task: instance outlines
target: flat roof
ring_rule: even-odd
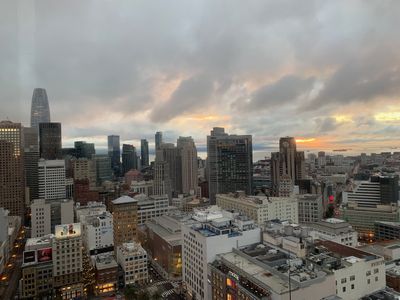
[[[139,201],[137,200],[136,200],[128,196],[122,196],[112,201],[113,204],[118,204],[135,203]]]

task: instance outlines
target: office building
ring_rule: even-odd
[[[90,255],[95,255],[101,253],[110,252],[114,251],[113,220],[112,214],[107,211],[100,214],[91,214],[80,218],[82,226],[83,245],[84,245],[86,252]]]
[[[132,145],[127,144],[123,144],[122,151],[122,175],[124,175],[129,171],[133,169],[137,169],[138,168],[137,163],[137,159],[136,148]]]
[[[112,253],[105,253],[97,255],[92,259],[93,265],[95,269],[95,281],[94,294],[97,296],[103,296],[112,295],[117,290],[118,286],[118,265]]]
[[[52,243],[53,235],[48,235],[38,238],[31,238],[26,241],[21,269],[21,278],[19,284],[19,290],[20,292],[19,297],[22,299],[51,299],[54,297],[53,290],[53,260]]]
[[[56,123],[39,123],[39,143],[40,157],[47,160],[54,160],[62,158],[62,142],[61,127],[61,123]]]
[[[47,94],[45,89],[41,88],[35,88],[33,92],[32,98],[31,109],[31,127],[35,128],[39,128],[39,124],[42,123],[49,123],[50,121],[50,112]]]
[[[333,275],[328,272],[307,265],[303,259],[293,257],[286,251],[261,244],[257,244],[237,249],[232,249],[225,253],[216,256],[215,260],[209,264],[211,271],[210,280],[212,288],[212,296],[206,299],[218,300],[233,299],[244,300],[251,299],[257,300],[272,299],[281,300],[294,299],[298,300],[317,299],[343,299],[341,298],[335,298],[335,279]],[[287,266],[290,262],[291,267]]]
[[[305,159],[304,152],[298,152],[296,149],[296,141],[294,137],[282,137],[279,141],[279,152],[275,152],[271,154],[271,170],[272,192],[273,195],[278,196],[280,191],[280,181],[282,177],[290,180],[292,186],[299,183],[298,181],[305,178]]]
[[[355,202],[350,202],[345,206],[341,207],[339,213],[339,217],[352,225],[354,229],[358,232],[361,238],[371,239],[374,237],[375,225],[375,221],[379,220],[381,222],[400,222],[400,208],[396,205],[378,205],[375,207],[366,207],[360,206]]]
[[[385,268],[384,258],[369,252],[364,251],[331,241],[327,240],[316,241],[314,247],[308,257],[308,261],[312,263],[315,267],[321,268],[323,271],[333,273],[335,280],[336,295],[342,299],[360,299],[369,294],[385,288],[386,287]]]
[[[267,221],[279,219],[283,221],[285,220],[298,223],[298,200],[294,197],[278,197],[256,196],[247,196],[242,192],[235,192],[237,193],[223,194],[216,194],[216,204],[223,209],[228,210],[233,210],[241,213],[249,217],[261,226]]]
[[[133,284],[145,284],[148,280],[148,274],[147,263],[148,263],[146,251],[142,248],[140,244],[133,242],[128,243],[124,243],[117,247],[117,262],[121,267],[124,273],[124,280],[125,286]]]
[[[112,201],[113,228],[114,230],[114,247],[120,246],[124,243],[135,241],[137,237],[136,230],[138,222],[138,201],[130,197],[126,196],[123,196]]]
[[[352,191],[343,192],[343,202],[355,202],[361,207],[374,207],[381,204],[384,205],[396,204],[399,199],[399,188],[398,183],[399,179],[398,175],[388,177],[390,176],[371,176],[370,180],[366,181],[356,181],[355,186]]]
[[[162,182],[166,185],[170,185],[163,188],[167,191],[163,192],[173,197],[177,196],[182,190],[182,162],[180,150],[172,143],[164,143],[159,146],[156,152],[155,169],[155,179],[157,179],[157,183]],[[164,178],[159,178],[160,172],[159,167],[165,164],[168,166],[163,169],[167,172],[163,173]]]
[[[352,247],[356,247],[358,244],[358,234],[351,225],[343,220],[334,218],[328,218],[309,225],[309,235],[315,240],[319,239],[322,240],[327,240]]]
[[[375,240],[396,240],[400,239],[400,222],[391,222],[379,221],[375,221],[374,226],[374,236]]]
[[[75,181],[82,180],[88,180],[89,184],[89,187],[93,189],[94,188],[96,187],[97,178],[96,173],[96,160],[92,159],[82,158],[78,158],[80,159],[73,159],[70,161],[72,165],[73,175],[74,182]]]
[[[74,221],[74,216],[73,207],[74,203],[73,200],[67,199],[55,200],[35,199],[30,206],[31,210],[31,237],[35,238],[47,235],[55,232],[55,226],[57,225],[73,223]]]
[[[84,158],[91,159],[95,153],[95,147],[94,143],[87,143],[84,141],[75,141],[74,143],[75,153],[75,157],[79,159],[80,158]]]
[[[169,168],[169,164],[165,161],[160,161],[156,159],[156,160],[154,164],[153,194],[162,196],[163,195],[168,195],[168,197],[172,199],[171,184]]]
[[[104,181],[108,181],[112,179],[112,173],[111,160],[109,156],[107,155],[95,155],[94,160],[95,160],[96,168],[96,181],[98,186],[102,186],[101,185]]]
[[[23,164],[23,152],[21,123],[15,123],[8,121],[0,121],[0,187],[0,206],[10,211],[10,215],[19,216],[24,219],[25,197],[24,171]]]
[[[181,223],[184,219],[186,215],[162,215],[164,216],[155,217],[145,223],[138,231],[139,240],[141,244],[145,249],[152,264],[163,277],[169,280],[182,280],[182,248]]]
[[[140,155],[141,161],[141,167],[142,169],[149,166],[149,150],[148,141],[145,139],[141,139],[141,157]]]
[[[203,210],[195,209],[191,220],[186,221],[182,226],[182,269],[183,281],[186,286],[189,299],[205,300],[212,299],[211,291],[211,287],[209,283],[209,263],[213,262],[218,254],[224,253],[232,251],[232,248],[237,248],[260,242],[260,228],[256,227],[253,221],[243,216],[222,210],[215,206],[212,206]]]
[[[163,143],[163,137],[162,132],[156,132],[155,137],[155,150],[157,151]]]
[[[215,203],[216,193],[225,193],[234,192],[240,190],[245,191],[248,195],[252,194],[252,176],[253,168],[252,163],[253,159],[252,154],[252,135],[228,135],[223,128],[214,127],[207,139],[207,161],[209,192],[211,203]]]
[[[55,236],[52,243],[53,261],[53,285],[57,295],[61,296],[62,299],[71,299],[83,296],[83,292],[82,273],[83,269],[82,262],[82,248],[81,223],[74,223],[70,224],[66,224],[55,226]]]
[[[120,155],[121,157],[120,148],[120,137],[117,135],[112,135],[108,136],[108,156],[110,157],[111,161],[111,167],[114,173],[114,175],[118,177],[120,174],[121,169]]]
[[[191,137],[179,137],[177,141],[177,148],[179,149],[181,161],[181,176],[182,180],[180,192],[184,194],[191,194],[196,195],[198,187],[198,169],[197,150],[194,141]]]
[[[38,128],[28,127],[22,127],[23,134],[24,162],[25,180],[25,184],[28,189],[28,194],[26,195],[29,199],[31,201],[38,198],[38,165],[39,155],[38,132]]]
[[[313,194],[303,194],[297,196],[298,202],[298,209],[299,215],[298,220],[300,224],[309,223],[313,223],[322,220],[324,212],[323,200],[321,195]]]
[[[147,196],[143,194],[140,194],[132,198],[137,201],[137,224],[140,225],[144,224],[147,221],[152,219],[152,218],[161,216],[167,213],[168,211],[169,200],[166,195],[162,196]]]
[[[130,191],[135,194],[143,194],[147,196],[152,196],[153,194],[153,185],[154,185],[152,180],[148,181],[142,181],[131,181],[130,184]]]
[[[65,166],[65,160],[48,160],[40,159],[38,163],[38,182],[39,198],[48,200],[61,199],[66,199],[66,189]]]

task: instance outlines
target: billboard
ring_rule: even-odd
[[[36,251],[34,250],[30,250],[32,251],[24,251],[23,256],[23,263],[25,264],[29,263],[33,263],[36,262]]]
[[[51,261],[52,259],[52,248],[45,248],[37,250],[37,260],[40,264],[40,262],[44,262]]]
[[[72,237],[81,235],[81,227],[80,223],[75,223],[71,224],[57,225],[55,228],[55,234],[56,238]]]

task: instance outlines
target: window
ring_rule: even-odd
[[[341,281],[342,285],[343,284],[347,282],[346,278],[342,278]]]
[[[351,289],[354,289],[355,286],[353,285],[355,284],[351,284]]]
[[[378,277],[375,277],[375,281],[377,282],[378,281]]]
[[[351,275],[353,276],[350,276],[350,281],[354,281],[355,279],[355,275]]]
[[[344,292],[346,292],[346,287],[343,287],[342,290]]]
[[[378,273],[379,271],[379,269],[377,268],[374,269],[374,274]]]

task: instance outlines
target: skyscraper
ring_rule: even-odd
[[[160,148],[160,147],[163,142],[162,132],[156,132],[155,137],[155,148],[156,150]]]
[[[170,187],[166,186],[166,191],[170,191],[170,194],[168,193],[169,196],[176,197],[182,192],[182,171],[180,151],[173,143],[162,143],[159,148],[156,152],[156,164],[161,164],[159,163],[164,162],[167,164],[166,171],[164,174],[164,180],[163,178],[165,184],[170,184]]]
[[[136,148],[132,145],[127,144],[123,144],[122,151],[122,175],[125,175],[125,173],[132,169],[137,169],[137,161]]]
[[[8,121],[1,121],[0,124],[0,206],[10,211],[10,215],[12,215],[24,217],[24,181],[23,158],[21,124]]]
[[[76,141],[74,142],[75,154],[76,158],[84,158],[91,159],[94,154],[95,156],[95,147],[94,143],[87,143],[84,141]]]
[[[38,129],[31,127],[23,127],[24,155],[25,184],[29,189],[29,197],[30,201],[38,198],[38,164],[39,156],[38,133]]]
[[[234,192],[240,190],[245,191],[247,195],[252,193],[252,135],[229,135],[225,133],[224,128],[214,127],[207,139],[208,169],[208,174],[209,190],[211,203],[215,203],[216,193],[225,193]]]
[[[111,160],[111,166],[115,176],[119,176],[121,171],[120,166],[121,168],[120,155],[120,137],[117,135],[111,135],[109,136],[108,137],[108,154]]]
[[[48,100],[46,90],[42,88],[35,88],[33,92],[31,108],[31,127],[36,128],[38,128],[40,123],[46,123],[50,122],[50,112]]]
[[[145,168],[145,167],[149,166],[149,154],[148,141],[145,139],[141,139],[141,168]]]
[[[47,200],[66,199],[66,187],[65,164],[65,160],[48,160],[40,159],[38,163],[38,180],[39,198]]]
[[[279,143],[279,152],[275,152],[271,154],[271,172],[272,190],[272,194],[279,197],[279,189],[281,178],[285,178],[286,186],[289,179],[292,186],[298,183],[299,180],[304,178],[305,174],[305,160],[304,151],[296,151],[296,142],[294,137],[281,137]]]
[[[182,193],[187,194],[191,193],[196,194],[198,185],[198,171],[197,150],[194,141],[191,137],[179,137],[177,141],[177,147],[180,151],[181,163]]]
[[[39,123],[39,131],[40,157],[47,160],[53,160],[61,158],[62,140],[61,133],[61,123],[50,122],[52,123]]]

